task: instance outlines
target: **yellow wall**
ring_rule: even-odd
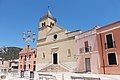
[[[52,60],[53,52],[55,51],[51,51],[56,48],[57,48],[57,51],[54,53],[58,53],[58,64],[62,63],[60,64],[63,64],[64,63],[68,65],[69,66],[75,67],[72,65],[75,65],[76,60],[75,56],[76,52],[75,45],[75,35],[81,34],[80,33],[80,31],[77,31],[68,33],[66,32],[67,30],[55,24],[55,25],[50,27],[48,26],[44,26],[47,28],[40,28],[38,34],[37,50],[37,61],[36,59],[37,67],[37,71],[41,69],[41,67],[45,67],[45,65],[52,64]],[[56,22],[53,20],[48,18],[48,19],[41,21],[40,24],[40,26],[42,22],[46,22],[48,25],[52,20],[52,22]],[[57,39],[55,40],[54,41],[53,37],[56,33],[57,35]],[[68,49],[70,49],[71,55],[72,56],[68,56]],[[43,53],[45,54],[45,58],[43,58]]]
[[[51,63],[52,61],[52,49],[54,48],[58,48],[57,54],[58,52],[59,56],[59,61],[62,62],[68,62],[75,61],[74,54],[75,56],[75,45],[74,47],[75,43],[74,40],[66,40],[68,41],[64,41],[56,43],[46,45],[38,47],[37,50],[38,55],[36,56],[38,57],[37,60],[38,63]],[[71,57],[67,57],[68,55],[68,49],[72,50],[71,51]],[[42,58],[43,54],[44,52],[45,54],[45,59]]]

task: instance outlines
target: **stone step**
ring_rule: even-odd
[[[67,70],[58,64],[54,64],[50,65],[40,70],[40,72],[68,72],[68,70]]]

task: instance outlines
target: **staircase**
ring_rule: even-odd
[[[64,68],[58,64],[52,64],[40,70],[40,72],[68,72],[70,71]]]

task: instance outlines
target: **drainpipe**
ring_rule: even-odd
[[[102,40],[102,36],[100,32],[100,41],[102,54],[102,58],[103,66],[103,71],[105,75],[105,63],[104,58],[103,47]]]

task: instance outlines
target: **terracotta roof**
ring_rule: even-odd
[[[28,53],[28,49],[29,49],[29,52],[34,52],[35,50],[35,48],[28,48],[28,47],[29,46],[25,46],[19,53],[19,54],[23,54]]]

